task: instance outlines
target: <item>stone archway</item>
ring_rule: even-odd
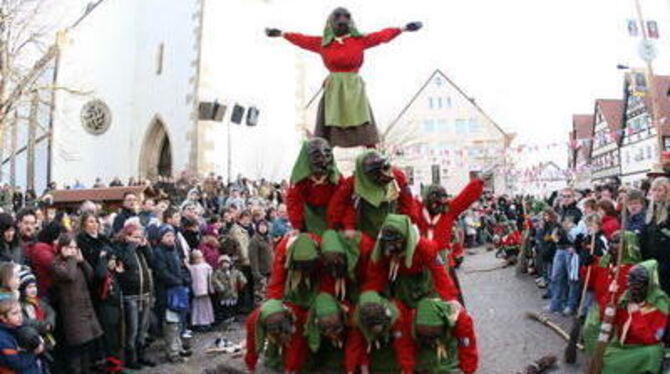
[[[139,161],[139,173],[142,178],[148,178],[153,179],[160,175],[163,176],[172,176],[172,158],[171,143],[163,121],[159,117],[155,117],[152,122],[149,129],[145,135]]]

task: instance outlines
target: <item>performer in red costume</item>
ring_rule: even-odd
[[[290,223],[295,230],[322,235],[323,231],[327,229],[326,213],[328,204],[334,194],[341,179],[341,175],[336,167],[331,148],[327,141],[321,138],[314,138],[303,143],[300,153],[292,171],[291,184],[287,194],[287,206]]]
[[[377,292],[370,291],[361,293],[359,301],[354,312],[353,327],[350,331],[345,348],[345,369],[347,374],[356,372],[359,367],[362,374],[375,373],[395,373],[410,374],[414,372],[415,362],[415,350],[412,338],[412,320],[411,311],[400,302],[390,300],[381,296]]]
[[[368,150],[357,157],[353,176],[342,180],[328,207],[328,222],[331,228],[338,229],[344,229],[348,238],[353,237],[356,229],[373,238],[376,238],[380,227],[387,215],[393,213],[411,215],[414,211],[414,200],[409,189],[406,177],[402,171],[391,166],[387,159],[374,150]]]
[[[303,329],[306,322],[306,312],[290,303],[285,303],[280,300],[273,299],[267,301],[249,315],[246,321],[246,352],[244,358],[245,364],[251,372],[255,370],[259,356],[263,355],[265,359],[265,366],[278,371],[282,371],[287,374],[300,373],[308,353],[308,348]]]
[[[327,69],[331,72],[324,84],[324,93],[319,104],[315,135],[327,139],[332,146],[349,147],[373,145],[379,143],[379,136],[365,90],[363,81],[357,73],[364,61],[364,50],[392,40],[404,31],[415,31],[423,27],[420,22],[409,23],[403,28],[389,28],[366,35],[359,33],[355,26],[349,11],[343,8],[337,8],[330,14],[325,27],[323,37],[309,36],[296,33],[285,33],[280,30],[271,28],[265,30],[269,37],[282,37],[301,48],[320,54]]]
[[[391,214],[387,218],[383,225],[368,266],[367,279],[363,287],[363,291],[371,291],[384,292],[393,298],[399,300],[409,307],[414,309],[422,298],[431,296],[436,293],[444,300],[450,301],[458,299],[459,293],[446,271],[444,262],[439,255],[434,241],[419,237],[417,228],[411,222],[408,216]]]

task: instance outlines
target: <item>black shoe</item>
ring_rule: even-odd
[[[147,358],[140,358],[138,362],[142,365],[148,367],[154,367],[157,365],[154,361]]]
[[[188,357],[192,356],[193,352],[190,350],[182,350],[184,351],[180,351],[179,355],[182,357]]]
[[[549,299],[551,298],[551,294],[549,293],[545,293],[542,295],[542,299]]]

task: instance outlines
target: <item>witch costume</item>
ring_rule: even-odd
[[[317,53],[321,56],[326,67],[330,72],[323,85],[324,93],[318,106],[315,135],[327,139],[332,146],[346,147],[369,146],[379,143],[379,136],[374,117],[367,96],[364,83],[358,72],[364,61],[364,50],[391,41],[404,30],[400,28],[388,28],[369,34],[362,34],[356,28],[347,10],[339,7],[332,12],[327,21],[322,37],[308,36],[297,33],[280,33],[285,39],[301,48]],[[346,34],[338,36],[336,18],[345,13],[348,25]],[[407,31],[414,31],[422,27],[418,22],[406,26]]]

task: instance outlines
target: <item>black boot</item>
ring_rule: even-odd
[[[126,362],[125,367],[129,369],[135,370],[139,370],[143,367],[141,363],[139,362],[137,352],[134,350],[130,350],[126,351]]]
[[[155,367],[157,363],[150,359],[145,355],[145,351],[143,347],[142,349],[139,350],[138,355],[138,360],[139,364],[140,364],[147,367]]]

